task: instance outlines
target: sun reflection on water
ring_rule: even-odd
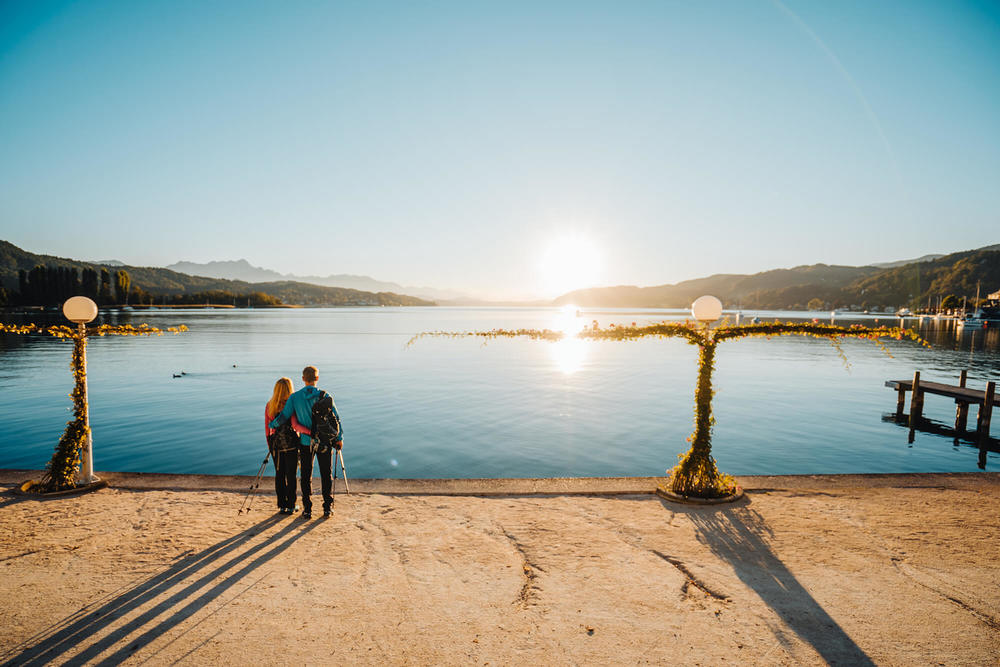
[[[581,369],[586,361],[587,353],[587,343],[576,336],[586,325],[577,306],[570,304],[562,307],[555,315],[552,328],[566,333],[566,338],[551,344],[551,357],[559,371],[566,375],[572,375]]]

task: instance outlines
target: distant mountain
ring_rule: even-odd
[[[619,307],[652,307],[681,308],[689,306],[694,299],[705,294],[714,294],[729,306],[741,305],[750,308],[786,307],[799,301],[799,293],[810,294],[801,303],[818,296],[823,299],[823,294],[834,294],[853,281],[878,273],[880,269],[873,267],[830,266],[824,263],[787,269],[778,269],[750,275],[734,274],[718,274],[704,278],[690,280],[671,285],[647,287],[624,286],[579,290],[562,296],[555,300],[556,305],[571,303],[582,306]]]
[[[164,268],[121,265],[114,266],[32,253],[21,249],[6,241],[0,240],[0,285],[15,292],[18,288],[18,270],[28,271],[36,265],[82,269],[91,267],[99,271],[104,265],[112,271],[123,269],[129,273],[132,284],[154,295],[177,294],[221,290],[239,294],[248,294],[257,290],[276,297],[288,304],[307,305],[384,305],[388,306],[413,305],[435,305],[433,302],[407,295],[387,291],[373,292],[347,288],[323,286],[287,280],[264,282],[222,279],[202,276],[194,276]]]
[[[871,303],[907,305],[912,308],[926,305],[929,298],[932,302],[939,296],[955,295],[959,297],[974,297],[979,283],[982,297],[1000,288],[1000,244],[980,249],[944,255],[936,259],[887,269],[871,277],[857,281],[848,287],[847,292],[852,298]]]
[[[392,282],[379,281],[367,276],[347,274],[339,274],[326,276],[283,274],[273,270],[251,265],[245,258],[239,260],[217,261],[200,263],[181,261],[166,267],[167,269],[192,275],[252,282],[295,281],[333,287],[340,287],[375,292],[384,292],[403,293],[435,300],[469,298],[460,292],[424,287],[408,287]]]
[[[289,279],[278,272],[253,266],[244,259],[233,261],[215,261],[204,264],[182,261],[166,266],[166,269],[191,275],[223,279],[240,280],[248,282],[259,282],[283,280]]]
[[[930,262],[947,256],[943,254],[929,254],[918,258],[907,260],[900,260],[896,261],[870,264],[879,268],[893,268],[910,264]],[[977,250],[1000,250],[1000,244],[980,248]]]
[[[944,256],[940,254],[930,254],[911,260],[902,260],[890,262],[878,263],[870,264],[873,266],[880,268],[892,268],[909,264],[926,262],[938,259]]]
[[[926,256],[905,264],[881,268],[875,266],[855,267],[820,264],[768,271],[751,275],[720,274],[670,285],[646,287],[622,286],[577,290],[557,298],[553,303],[595,307],[654,307],[685,308],[700,295],[712,294],[720,298],[727,307],[766,309],[803,309],[811,299],[818,298],[828,307],[855,306],[874,309],[904,306],[914,308],[948,295],[975,297],[976,282],[981,282],[983,295],[1000,288],[1000,244],[975,250],[936,256]]]

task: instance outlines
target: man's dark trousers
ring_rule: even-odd
[[[295,479],[298,462],[298,453],[294,448],[290,450],[276,453],[274,458],[276,469],[276,488],[277,502],[279,509],[285,508],[294,509],[296,497]]]
[[[308,513],[312,511],[311,490],[311,481],[313,465],[313,455],[310,447],[299,446],[300,482],[303,501],[303,511]],[[324,511],[329,510],[333,505],[332,488],[332,450],[325,452],[316,452],[315,456],[319,467],[323,500]]]

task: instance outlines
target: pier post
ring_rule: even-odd
[[[977,439],[980,447],[984,447],[989,439],[990,426],[993,404],[996,394],[996,382],[988,382],[983,403],[979,408],[977,424]]]
[[[897,420],[901,420],[904,414],[906,391],[902,384],[900,384],[897,389],[897,403],[895,416]]]
[[[923,401],[923,393],[920,389],[920,372],[915,370],[912,382],[910,409],[909,422],[909,426],[912,432],[916,428],[922,415]]]
[[[967,429],[967,424],[969,408],[969,404],[964,401],[956,400],[956,412],[955,429],[956,433],[964,433]],[[967,370],[962,370],[960,377],[959,387],[965,388],[967,381]]]

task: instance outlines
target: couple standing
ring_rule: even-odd
[[[285,376],[276,382],[271,400],[266,404],[265,413],[267,438],[274,457],[275,471],[275,488],[279,510],[283,514],[293,514],[297,509],[295,505],[296,491],[295,486],[296,468],[301,467],[300,479],[303,509],[302,518],[311,519],[311,483],[314,454],[319,465],[322,489],[324,518],[329,517],[333,506],[332,481],[334,451],[343,448],[343,430],[332,396],[316,387],[319,377],[317,367],[308,366],[302,371],[303,388],[293,393],[293,382]]]

